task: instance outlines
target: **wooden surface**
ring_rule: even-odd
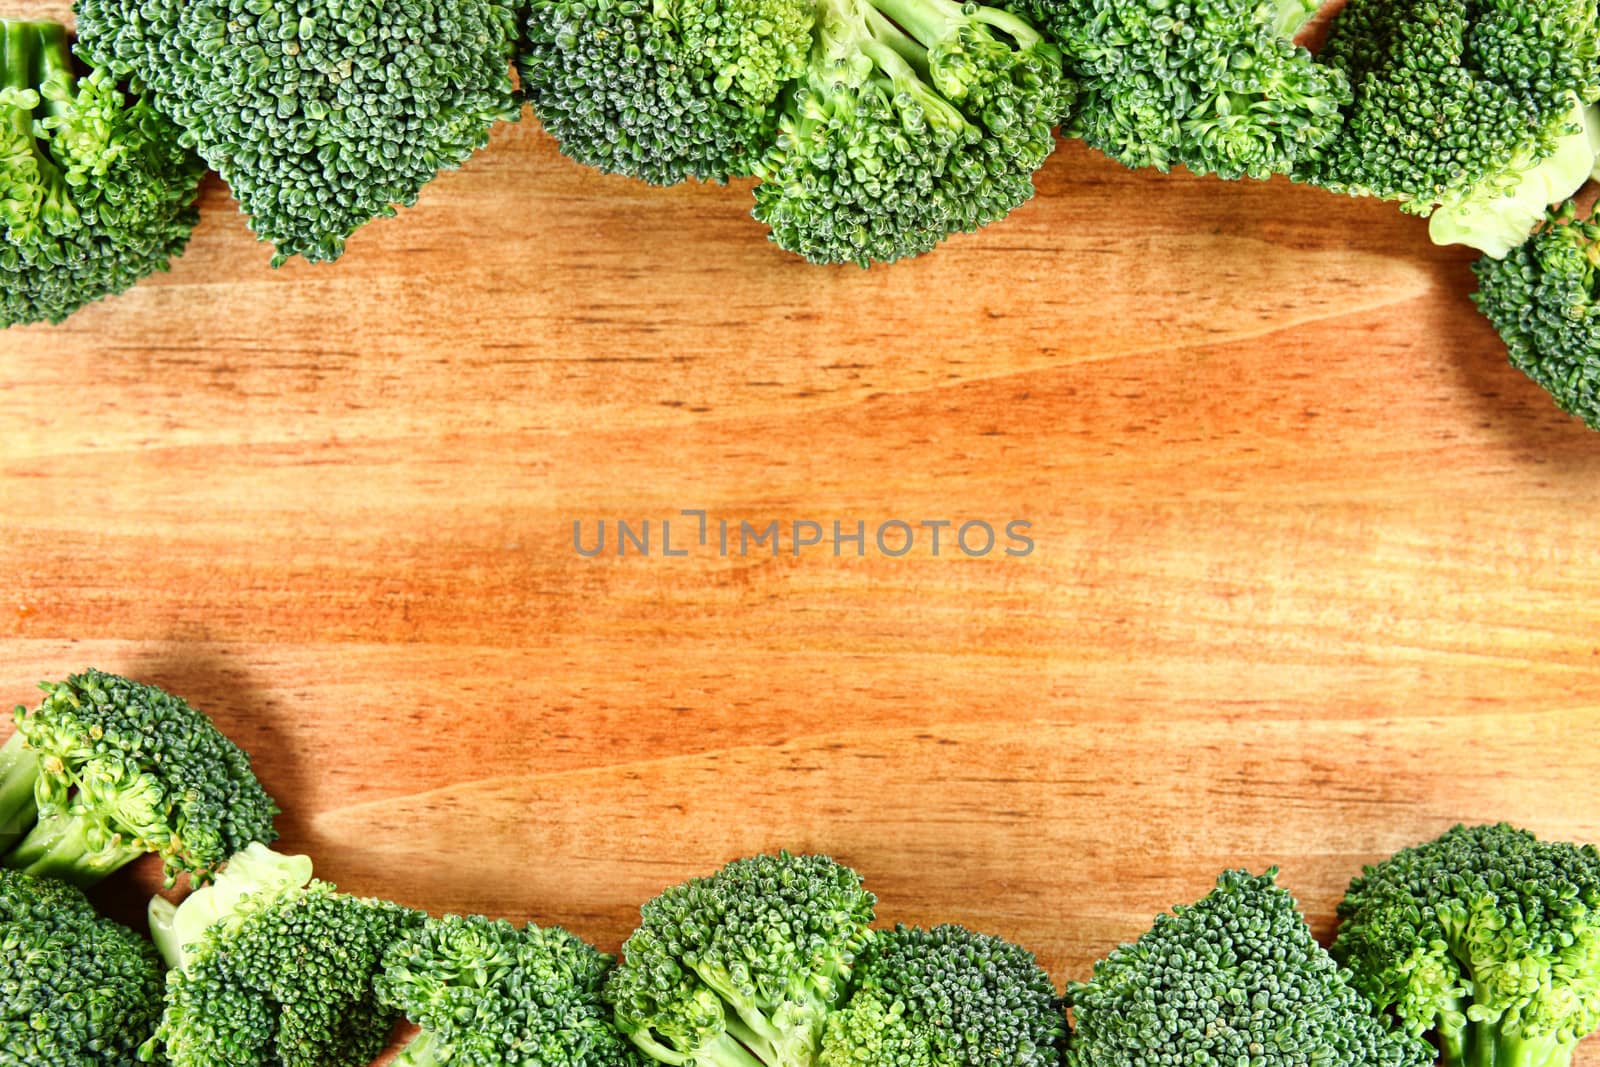
[[[1600,840],[1600,441],[1514,372],[1470,302],[1469,255],[1432,247],[1417,219],[1307,189],[1130,173],[1075,145],[1062,148],[1039,177],[1040,196],[1011,219],[914,262],[870,270],[810,268],[767,245],[744,186],[657,190],[579,170],[528,120],[425,193],[420,207],[362,230],[338,265],[272,270],[214,179],[191,251],[167,274],[54,328],[0,333],[0,699],[32,702],[32,683],[92,664],[162,684],[213,712],[283,803],[283,847],[306,851],[343,887],[421,905],[564,923],[615,949],[641,902],[664,885],[760,848],[825,849],[865,872],[886,921],[961,921],[1025,941],[1064,982],[1171,904],[1202,895],[1221,867],[1279,865],[1323,936],[1344,883],[1365,862],[1463,820],[1511,819],[1550,836]],[[745,520],[1028,519],[1038,548],[1026,558],[782,556],[582,559],[571,550],[572,521],[670,519],[683,507]],[[113,907],[154,883],[145,864],[105,888]]]

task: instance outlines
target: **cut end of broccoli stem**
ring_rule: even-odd
[[[405,1046],[391,1062],[391,1067],[445,1067],[450,1057],[449,1050],[441,1049],[433,1035],[426,1031],[422,1031]]]
[[[0,853],[9,850],[24,837],[37,818],[36,785],[39,769],[38,754],[26,746],[23,735],[18,731],[0,749]]]

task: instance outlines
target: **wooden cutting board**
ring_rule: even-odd
[[[826,850],[865,871],[886,921],[960,921],[1025,941],[1064,982],[1171,903],[1198,898],[1224,866],[1278,866],[1324,937],[1343,886],[1362,864],[1460,821],[1513,820],[1552,837],[1600,840],[1600,441],[1515,372],[1471,304],[1470,254],[1430,246],[1425,225],[1386,206],[1294,187],[1130,172],[1070,144],[1040,174],[1038,198],[1006,221],[919,260],[870,270],[813,268],[774,249],[748,214],[748,185],[654,189],[568,164],[530,119],[426,191],[419,207],[360,231],[339,264],[271,270],[218,181],[208,183],[194,245],[170,272],[55,327],[0,333],[0,683],[5,701],[33,701],[33,683],[93,664],[164,685],[206,708],[246,747],[285,809],[282,840],[346,888],[422,906],[561,922],[614,950],[641,902],[664,885],[757,849]],[[931,548],[922,521],[1031,522],[1026,556]],[[793,522],[867,527],[867,555],[788,546]],[[781,551],[719,552],[718,521],[782,527]],[[871,532],[893,519],[913,526],[918,546],[901,559],[879,552]],[[126,914],[156,880],[144,864],[101,893]],[[712,536],[680,558],[661,555],[660,520],[683,539],[705,510]],[[614,553],[617,519],[653,529],[652,555]],[[575,520],[588,548],[602,519],[613,539],[597,559],[573,550]]]

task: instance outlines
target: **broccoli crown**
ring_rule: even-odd
[[[63,883],[0,868],[0,1063],[57,1067],[135,1067],[138,1049],[155,1027],[162,1013],[164,970],[153,946],[133,931],[98,915],[79,889]]]
[[[392,903],[338,894],[330,883],[314,880],[304,887],[279,883],[238,897],[227,912],[206,927],[198,942],[185,947],[186,963],[168,974],[166,1013],[145,1051],[152,1056],[162,1047],[174,1067],[365,1067],[385,1046],[398,1014],[378,1002],[373,985],[386,951],[406,930],[421,922],[423,915]]]
[[[158,106],[184,129],[185,139],[228,182],[258,236],[275,244],[275,265],[296,254],[315,262],[341,256],[347,236],[368,220],[414,203],[422,187],[441,169],[457,166],[487,141],[491,124],[519,113],[510,71],[518,32],[515,8],[493,0],[409,0],[405,4],[308,0],[269,5],[250,0],[81,0],[77,7],[80,46],[96,63],[131,74],[152,90]]]
[[[1428,215],[1437,208],[1471,213],[1513,192],[1523,175],[1556,153],[1562,138],[1575,133],[1575,105],[1600,96],[1600,37],[1594,0],[1350,0],[1336,18],[1319,60],[1350,77],[1354,95],[1338,137],[1298,175],[1334,190],[1397,200],[1408,211]]]
[[[45,698],[35,710],[19,706],[13,712],[20,740],[35,758],[12,768],[15,775],[32,775],[39,822],[0,862],[16,868],[90,884],[138,855],[151,851],[162,856],[168,886],[183,871],[202,884],[228,856],[250,843],[274,840],[277,807],[252,774],[248,756],[225,737],[204,713],[159,688],[96,670],[89,670],[58,683],[44,683]]]
[[[854,974],[856,989],[846,1005],[828,1015],[818,1060],[819,1067],[1037,1067],[1055,1065],[1064,1019],[1051,981],[1030,952],[1015,944],[954,925],[943,925],[927,930],[901,926],[875,935],[860,955]]]
[[[563,152],[580,163],[659,184],[672,184],[690,177],[719,181],[750,173],[777,126],[777,100],[787,84],[803,72],[811,40],[812,4],[805,0],[534,0],[529,9],[526,37],[518,62],[523,88],[541,122],[559,142]]]
[[[957,4],[951,0],[820,0],[815,41],[806,71],[786,97],[776,140],[757,166],[755,217],[769,226],[775,243],[816,263],[891,261],[928,251],[950,233],[972,231],[1003,216],[1033,196],[1032,177],[1054,148],[1052,129],[1076,90],[1063,76],[1060,53],[1024,18],[978,3]]]
[[[78,79],[62,25],[0,18],[0,328],[22,323],[59,322],[85,303],[125,290],[147,274],[167,268],[170,258],[182,253],[198,217],[194,204],[204,165],[179,144],[179,130],[152,108],[147,97],[125,95],[106,71],[97,69]]]
[[[510,922],[480,917],[449,916],[412,928],[389,948],[375,986],[380,1003],[404,1014],[423,1031],[408,1047],[401,1060],[414,1067],[448,1064],[463,1067],[623,1067],[638,1062],[634,1049],[612,1025],[600,992],[613,960],[563,928],[517,927]]]
[[[604,993],[613,1006],[616,1025],[651,1058],[679,1067],[804,1067],[814,1061],[825,1013],[843,1000],[856,956],[868,937],[875,901],[856,872],[825,857],[783,854],[737,859],[713,875],[671,887],[641,908],[642,923],[623,946],[623,963],[612,972]]]
[[[1170,3],[1147,0],[1023,0],[1019,7],[1033,15],[1061,46],[1069,73],[1082,85],[1082,99],[1067,129],[1125,166],[1167,170],[1174,165],[1231,179],[1286,173],[1327,146],[1339,129],[1351,93],[1343,72],[1318,64],[1307,50],[1293,44],[1293,35],[1319,6],[1312,0],[1185,0]]]
[[[1593,847],[1540,841],[1529,832],[1501,825],[1453,828],[1436,840],[1401,851],[1353,880],[1339,910],[1341,924],[1331,952],[1351,969],[1356,987],[1413,1034],[1436,1033],[1446,1065],[1509,1063],[1533,1067],[1565,1064],[1576,1042],[1600,1026],[1600,855]]]
[[[1582,419],[1591,428],[1600,430],[1600,212],[1580,221],[1570,200],[1550,213],[1546,224],[1521,246],[1500,260],[1485,256],[1474,265],[1479,287],[1473,298],[1505,342],[1511,363],[1550,393],[1559,408]]]
[[[1069,985],[1067,996],[1075,1020],[1065,1059],[1069,1067],[1185,1067],[1247,1064],[1259,1067],[1431,1067],[1434,1053],[1424,1042],[1394,1030],[1376,1016],[1332,958],[1316,943],[1291,894],[1275,885],[1275,869],[1257,878],[1239,870],[1223,872],[1214,890],[1198,902],[1157,917],[1151,930],[1096,964],[1091,981]]]

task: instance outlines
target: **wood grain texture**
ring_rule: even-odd
[[[1470,303],[1469,255],[1429,245],[1424,225],[1385,206],[1293,187],[1132,173],[1069,144],[1039,176],[1040,196],[1010,219],[921,259],[871,271],[807,267],[766,244],[743,185],[652,189],[571,166],[530,120],[426,191],[419,207],[360,231],[338,265],[273,270],[214,179],[191,251],[170,272],[53,328],[0,334],[0,697],[28,702],[33,682],[93,664],[168,686],[206,708],[246,747],[285,808],[283,839],[347,888],[419,905],[565,923],[615,949],[640,902],[664,885],[758,848],[826,849],[864,870],[888,921],[960,920],[1026,941],[1063,982],[1170,904],[1200,896],[1223,866],[1278,864],[1321,935],[1358,866],[1460,820],[1511,819],[1552,837],[1600,840],[1600,442],[1513,371]],[[571,548],[572,521],[670,519],[683,507],[734,520],[1030,519],[1038,549],[1026,558],[780,556],[581,559]],[[156,873],[143,864],[101,893],[124,910]]]

